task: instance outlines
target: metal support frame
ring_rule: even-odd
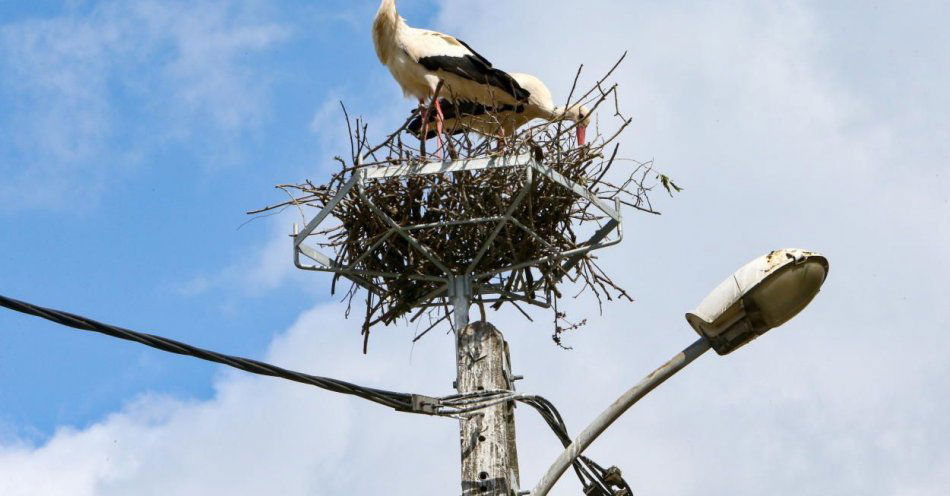
[[[586,253],[620,243],[623,237],[619,200],[611,205],[543,163],[539,163],[529,154],[511,156],[493,157],[454,161],[365,166],[357,169],[325,207],[300,231],[294,230],[294,262],[297,267],[305,270],[336,273],[348,278],[368,291],[378,294],[385,292],[373,280],[379,277],[399,277],[403,274],[389,274],[363,270],[358,267],[360,261],[393,236],[401,237],[443,272],[443,276],[411,276],[416,279],[442,283],[441,289],[431,293],[429,301],[421,302],[418,306],[438,306],[454,304],[451,296],[453,280],[460,276],[470,277],[473,295],[481,296],[481,301],[489,303],[501,300],[515,300],[547,308],[550,304],[550,297],[542,289],[545,281],[539,278],[530,287],[524,280],[519,288],[504,288],[492,282],[495,277],[505,273],[556,260],[563,261],[561,274],[569,277],[568,273]],[[493,168],[518,168],[524,170],[529,183],[537,176],[557,183],[590,203],[606,220],[588,241],[579,243],[572,249],[559,252],[513,216],[527,195],[528,186],[521,190],[502,215],[451,222],[444,225],[459,225],[496,222],[496,227],[478,250],[478,254],[466,268],[466,274],[453,274],[436,255],[413,236],[414,231],[436,226],[422,224],[403,227],[384,212],[364,193],[366,184],[370,181],[409,176],[456,173],[483,170]],[[359,197],[390,229],[349,266],[342,266],[316,248],[305,243],[330,216],[337,205],[355,188]],[[476,273],[478,264],[491,248],[494,241],[507,224],[515,226],[548,247],[550,254],[510,266]],[[304,258],[316,263],[304,263]],[[544,295],[530,298],[526,295]]]
[[[461,277],[455,277],[450,280],[450,288],[449,295],[452,299],[453,319],[453,329],[457,337],[462,332],[469,323],[469,313],[473,297],[471,278],[463,276]]]

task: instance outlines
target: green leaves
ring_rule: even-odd
[[[685,189],[676,184],[671,178],[664,174],[658,174],[658,178],[663,187],[667,190],[671,197],[673,196],[674,192],[679,193]]]

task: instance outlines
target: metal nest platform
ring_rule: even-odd
[[[294,239],[294,263],[301,269],[340,274],[381,299],[391,296],[395,287],[406,288],[398,294],[408,307],[447,306],[459,292],[482,302],[518,301],[549,308],[552,293],[562,276],[568,276],[589,252],[619,243],[622,238],[620,199],[604,200],[548,165],[537,161],[530,153],[452,161],[363,166],[356,168],[348,180]],[[413,203],[411,190],[423,204],[438,180],[454,184],[452,176],[478,174],[474,187],[459,186],[458,196],[469,194],[476,200],[481,196],[478,188],[492,188],[501,180],[513,193],[504,204],[468,206],[467,210],[438,216],[438,222],[428,222],[424,211]],[[320,248],[329,244],[313,235],[333,220],[345,224],[345,215],[334,215],[339,205],[346,200],[361,202],[374,216],[375,232],[360,245],[360,252],[325,254]],[[570,243],[534,229],[539,225],[550,225],[542,217],[554,215],[559,222],[566,213],[553,213],[531,203],[532,192],[556,187],[561,190],[562,205],[584,214],[596,227],[587,240]],[[416,271],[387,272],[378,270],[381,254],[387,250],[401,254],[402,259],[394,263],[415,264]],[[448,241],[452,237],[478,243],[462,246]],[[379,193],[395,189],[402,194],[388,196]],[[404,208],[392,208],[402,202]]]

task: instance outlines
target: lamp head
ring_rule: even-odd
[[[785,323],[806,307],[818,293],[827,276],[829,265],[827,259],[819,254],[798,249],[784,249],[774,251],[747,264],[714,289],[693,312],[685,314],[687,321],[701,336],[705,337],[720,356],[728,354],[768,331]]]

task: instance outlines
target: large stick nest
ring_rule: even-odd
[[[579,247],[608,219],[587,200],[548,178],[529,174],[523,166],[441,174],[400,176],[366,181],[363,190],[367,203],[354,187],[331,212],[336,222],[321,226],[312,239],[340,265],[359,275],[374,291],[366,291],[364,335],[376,324],[388,325],[405,316],[412,321],[429,312],[431,325],[422,334],[449,316],[449,309],[432,297],[446,287],[444,266],[454,274],[491,274],[473,282],[479,287],[489,284],[501,291],[494,308],[510,302],[523,312],[519,300],[554,307],[555,340],[559,345],[561,332],[577,328],[557,309],[558,285],[566,275],[593,293],[599,302],[629,295],[601,270],[591,253],[582,254],[567,275],[561,254]],[[669,191],[676,187],[667,177],[653,171],[652,163],[619,158],[617,140],[631,122],[619,109],[616,85],[605,84],[616,66],[587,92],[576,97],[577,77],[568,104],[586,104],[596,117],[592,141],[584,147],[577,146],[574,122],[533,123],[521,129],[498,150],[498,140],[463,131],[450,137],[445,149],[454,161],[492,156],[511,158],[526,153],[613,206],[617,202],[639,211],[656,214],[647,193],[659,183]],[[350,137],[350,160],[335,157],[341,168],[324,184],[306,183],[278,185],[291,199],[251,214],[292,206],[314,212],[322,210],[360,167],[391,165],[410,167],[431,159],[422,142],[405,132],[410,121],[376,145],[370,144],[367,124],[361,119],[352,120],[343,108]],[[387,217],[406,230],[423,249],[396,233]],[[507,221],[499,222],[520,195],[521,200]],[[360,287],[354,284],[346,293],[350,303]],[[440,318],[433,318],[431,311],[443,311]],[[622,164],[623,171],[614,171],[615,164]],[[334,292],[341,273],[334,276]]]

